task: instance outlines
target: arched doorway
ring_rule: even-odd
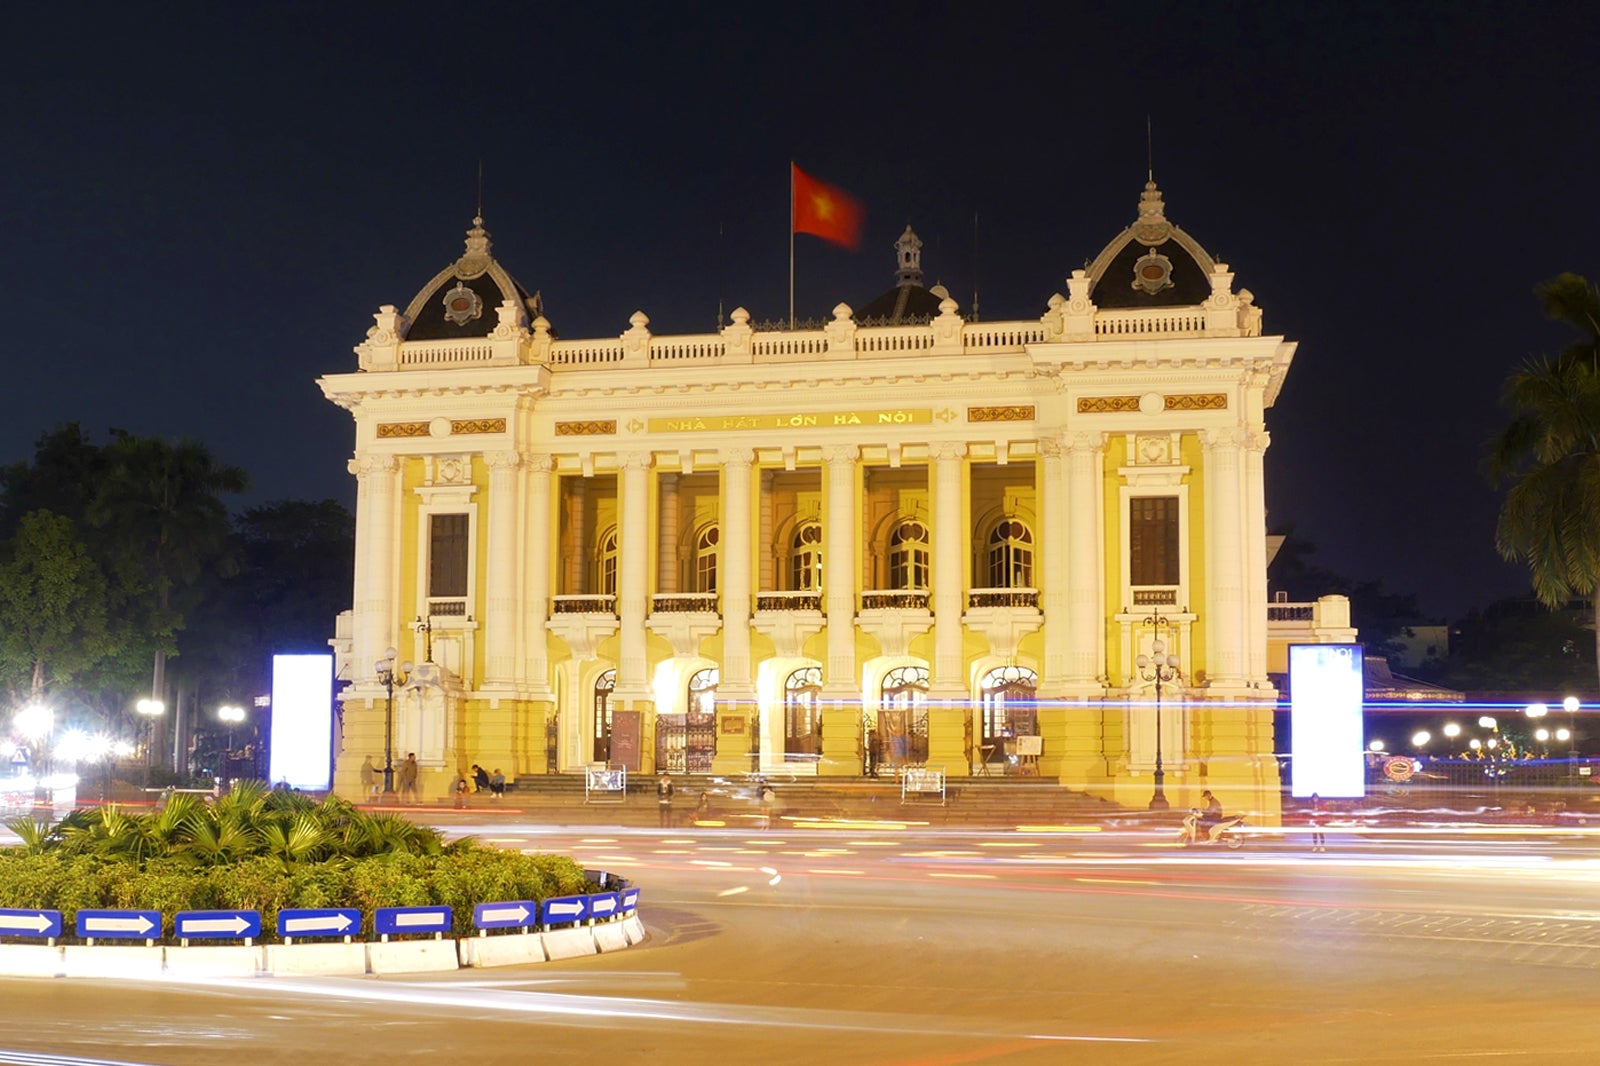
[[[1036,702],[1037,672],[1025,667],[1005,666],[988,671],[979,681],[980,723],[980,756],[986,764],[1004,766],[1009,771],[1017,767],[1015,737],[1038,735]]]
[[[610,759],[612,716],[611,698],[616,682],[616,670],[612,668],[605,671],[596,678],[593,693],[593,735],[592,756],[595,763],[608,763]]]
[[[718,668],[708,667],[697,671],[688,678],[685,714],[659,714],[656,726],[657,748],[656,758],[658,771],[668,773],[712,773],[716,746],[715,725],[715,704],[720,675]]]
[[[928,724],[926,702],[929,685],[929,673],[925,665],[898,666],[885,674],[880,686],[876,728],[878,734],[876,747],[882,764],[892,771],[901,767],[926,764],[928,747]]]
[[[786,678],[784,695],[785,751],[786,761],[809,761],[820,753],[820,702],[822,679],[820,666],[809,666],[794,671]]]

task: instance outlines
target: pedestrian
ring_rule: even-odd
[[[711,802],[709,792],[702,791],[699,797],[694,814],[694,820],[696,824],[708,819],[711,817]]]
[[[457,809],[463,809],[467,807],[469,802],[469,796],[471,789],[469,783],[464,775],[458,773],[453,783],[454,805]]]
[[[877,729],[873,727],[868,734],[866,769],[866,775],[870,777],[877,777],[882,752],[880,735]]]
[[[473,764],[471,768],[473,776],[474,791],[481,792],[488,788],[490,784],[489,774],[479,764]]]
[[[405,803],[414,803],[419,801],[419,788],[418,783],[419,769],[415,753],[408,753],[406,759],[401,765],[399,773],[399,786],[400,802]]]
[[[360,769],[360,779],[363,793],[369,800],[378,794],[378,773],[373,761],[373,756],[367,755]]]
[[[657,791],[659,822],[660,827],[665,828],[672,827],[672,802],[674,787],[669,776],[664,772],[659,775],[657,786]]]
[[[759,803],[760,807],[760,828],[766,830],[771,828],[774,814],[777,806],[777,798],[774,789],[769,785],[763,785],[760,791]]]
[[[489,779],[489,784],[492,800],[497,801],[501,799],[504,793],[506,780],[504,775],[500,769],[496,767]]]
[[[1308,811],[1308,821],[1311,828],[1311,842],[1313,851],[1326,852],[1325,836],[1322,828],[1325,815],[1323,804],[1318,793],[1314,793],[1310,796]]]

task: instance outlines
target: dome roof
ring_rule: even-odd
[[[531,296],[491,255],[489,238],[481,217],[476,217],[466,235],[466,247],[463,256],[428,282],[406,308],[405,319],[409,323],[405,340],[431,340],[485,337],[500,324],[496,310],[504,301],[511,300],[523,309],[524,321],[542,314],[542,301],[537,294]]]
[[[1101,309],[1202,305],[1212,294],[1209,277],[1215,265],[1211,256],[1189,235],[1165,218],[1161,194],[1153,180],[1147,182],[1141,200],[1138,219],[1110,242],[1089,267],[1090,299]]]
[[[908,223],[904,232],[894,245],[897,255],[896,285],[855,310],[854,317],[858,324],[866,326],[897,325],[926,323],[940,314],[940,303],[949,295],[937,284],[932,291],[923,287],[920,255],[923,244]]]

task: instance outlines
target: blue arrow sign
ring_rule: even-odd
[[[508,902],[481,903],[474,906],[474,926],[480,929],[511,928],[526,927],[537,923],[539,906],[536,901],[512,901]]]
[[[280,937],[294,938],[359,935],[362,924],[362,912],[355,908],[299,909],[283,909],[278,912],[277,930]]]
[[[0,935],[47,938],[57,938],[61,936],[62,916],[60,911],[50,910],[0,909]]]
[[[627,912],[636,910],[639,898],[639,888],[628,888],[618,893],[621,912]]]
[[[541,910],[541,920],[544,925],[560,924],[580,921],[588,916],[588,897],[584,896],[550,897],[543,902]]]
[[[451,907],[444,905],[421,907],[401,907],[379,908],[374,912],[375,930],[380,935],[447,932],[452,928],[453,913]]]
[[[598,919],[608,919],[614,916],[619,911],[619,898],[617,893],[592,894],[588,898],[589,912],[592,917]]]
[[[175,936],[186,939],[226,939],[259,938],[261,930],[260,912],[250,911],[207,910],[201,911],[178,912],[174,918]]]
[[[76,912],[75,920],[77,935],[84,938],[154,939],[161,935],[162,917],[158,910],[122,910],[84,909]]]

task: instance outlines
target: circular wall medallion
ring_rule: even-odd
[[[482,302],[477,293],[458,281],[455,287],[445,294],[443,301],[446,317],[458,327],[480,317],[482,312]]]
[[[441,417],[433,418],[429,423],[429,431],[431,436],[436,437],[442,437],[449,436],[451,432],[451,423],[449,419]]]
[[[1173,286],[1171,278],[1172,264],[1168,258],[1151,249],[1135,263],[1132,287],[1148,294],[1153,295]]]
[[[1139,401],[1139,409],[1142,414],[1153,415],[1161,412],[1164,408],[1164,398],[1160,393],[1150,392],[1142,395]]]

